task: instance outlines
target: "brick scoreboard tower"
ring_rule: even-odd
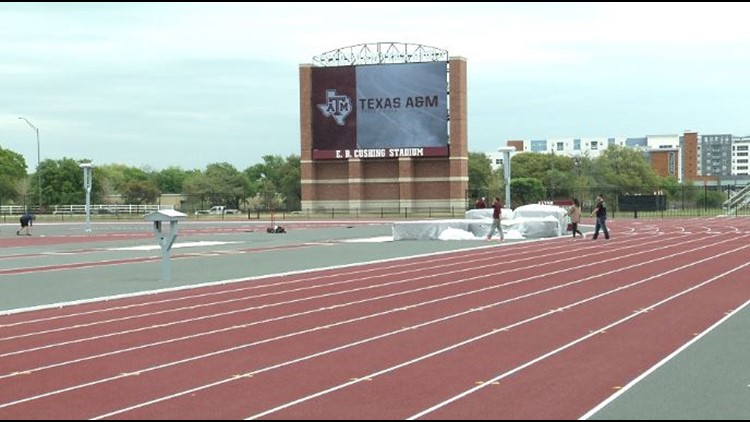
[[[325,211],[330,209],[372,211],[383,209],[426,209],[463,211],[467,205],[465,195],[468,187],[467,106],[467,66],[465,57],[447,57],[445,50],[438,50],[446,55],[442,62],[447,66],[447,115],[443,124],[447,125],[447,148],[412,148],[411,144],[395,148],[389,146],[361,149],[357,146],[349,148],[340,141],[332,151],[322,151],[314,149],[315,119],[323,118],[320,96],[313,98],[315,64],[300,64],[301,185],[302,197],[302,210]],[[436,62],[434,52],[415,45],[396,45],[392,44],[350,46],[344,53],[361,58],[363,49],[369,51],[379,67],[400,72],[398,58],[421,56]],[[407,97],[396,99],[397,95],[376,99],[363,99],[361,93],[364,89],[356,88],[349,97],[358,95],[355,100],[347,99],[340,103],[345,111],[336,119],[339,125],[353,115],[364,116],[371,108],[388,118],[416,103]],[[314,58],[322,63],[342,56],[342,50],[336,50]],[[420,85],[420,78],[406,77],[393,91],[402,86]],[[344,97],[328,89],[329,106]],[[345,70],[369,66],[372,62],[342,68],[340,79],[346,79]],[[365,126],[360,120],[350,132],[359,127],[360,139]],[[411,119],[407,116],[399,127],[411,126]],[[385,86],[397,78],[383,78]],[[374,90],[379,90],[381,85],[375,84]],[[332,118],[329,125],[336,128]],[[383,111],[388,106],[396,109]],[[431,151],[439,151],[433,157]],[[328,117],[335,113],[329,110]]]

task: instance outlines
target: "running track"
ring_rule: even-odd
[[[250,418],[301,419],[577,419],[685,343],[750,299],[750,286],[746,276],[750,262],[750,220],[729,218],[649,222],[617,221],[612,241],[557,239],[476,249],[200,288],[0,316],[0,419],[231,419]]]

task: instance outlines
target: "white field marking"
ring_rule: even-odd
[[[625,386],[580,417],[579,420],[587,420],[634,386],[639,382],[674,358],[683,351],[698,341],[719,326],[746,307],[750,304],[749,300],[739,307],[722,318],[714,324],[673,352],[659,362],[637,377]],[[748,265],[747,263],[742,266]]]
[[[347,239],[340,241],[346,243],[375,243],[390,242],[394,241],[393,236],[381,236],[377,237],[365,238],[351,239]]]
[[[416,277],[346,290],[291,300],[261,305],[198,317],[175,321],[83,338],[0,354],[0,358],[10,356],[90,341],[122,335],[168,327],[181,324],[226,316],[254,310],[267,308],[345,294],[412,282],[418,280],[431,278],[435,275],[426,275]],[[2,338],[0,341],[5,341],[37,335],[63,331],[107,323],[144,317],[174,312],[185,309],[178,308],[145,314],[135,315],[90,323],[41,331]],[[427,286],[431,288],[442,287],[496,275],[500,275],[561,262],[567,262],[569,258],[530,265],[524,267],[485,274],[476,277],[460,279],[440,285]],[[648,251],[641,251],[631,254],[593,262],[577,267],[583,268],[613,261],[637,255],[671,247],[669,245]],[[473,266],[472,270],[497,267],[495,261],[489,264],[481,266]],[[465,273],[465,269],[457,269],[440,274],[442,275],[457,274]],[[182,308],[193,309],[214,305],[214,303],[202,304]],[[612,250],[595,253],[589,255],[606,254],[611,254]],[[221,302],[235,302],[245,299],[237,298]],[[268,293],[257,297],[276,295],[278,293]],[[657,241],[646,243],[639,243],[640,247]],[[401,294],[407,294],[414,291],[406,291]],[[561,271],[557,271],[547,274],[555,274]],[[354,281],[362,281],[361,277]],[[353,282],[348,280],[340,283]],[[696,241],[705,239],[696,239]]]
[[[420,265],[416,270],[401,270],[387,274],[380,268],[375,268],[335,274],[336,277],[351,275],[355,274],[359,276],[356,280],[349,279],[342,281],[303,287],[258,295],[242,297],[161,311],[154,313],[146,313],[138,315],[90,323],[85,325],[79,324],[68,328],[80,328],[102,323],[120,321],[128,319],[164,313],[191,309],[218,304],[223,304],[243,300],[284,294],[319,288],[352,283],[370,279],[389,277],[423,271],[422,265],[440,261],[442,263],[431,268],[436,269],[444,267],[454,267],[454,263],[445,263],[445,259],[434,259],[425,261],[409,263],[399,268],[410,265]],[[0,328],[47,321],[118,310],[190,299],[269,287],[275,287],[281,285],[295,284],[322,279],[331,279],[331,274],[323,274],[323,275],[263,285],[255,285],[247,287],[222,291],[142,303],[57,316],[17,322],[9,324],[0,324]],[[563,251],[538,256],[506,261],[506,263],[515,263],[563,254],[568,252],[567,247],[560,246],[547,249],[552,251],[563,248]],[[486,256],[492,260],[494,267],[495,257],[494,252],[487,252],[480,254],[474,254],[479,258],[466,261],[465,256],[457,257],[463,264],[483,262],[487,260]],[[376,276],[361,277],[362,273],[375,272]],[[48,330],[41,332],[25,334],[27,335],[42,334],[52,332],[52,330]],[[639,247],[653,243],[657,242],[640,243]],[[63,330],[67,327],[62,327],[55,330]],[[0,341],[9,339],[0,337]],[[501,273],[505,273],[512,270],[506,270]],[[484,268],[488,266],[477,267]]]
[[[454,349],[517,326],[558,313],[562,311],[631,287],[645,283],[651,280],[677,271],[736,251],[750,246],[748,245],[691,263],[679,268],[675,268],[633,283],[610,290],[582,300],[509,325],[463,341],[412,360],[363,376],[357,377],[353,380],[247,418],[251,419],[264,416],[268,414],[355,384],[364,380],[369,380],[373,378]],[[613,273],[632,267],[636,267],[643,264],[636,264],[631,266],[592,276],[572,282],[487,305],[412,326],[348,344],[293,360],[243,374],[243,376],[253,376],[259,373],[289,365],[378,339],[419,328],[475,312],[479,312],[490,308],[572,285]],[[243,378],[233,377],[229,378],[159,398],[101,415],[92,419],[99,419],[108,417],[207,389]],[[316,328],[327,329],[340,323]]]
[[[536,292],[529,293],[524,295],[466,311],[398,330],[393,332],[379,335],[372,338],[359,341],[288,362],[275,365],[246,375],[258,373],[310,359],[340,350],[392,335],[462,316],[468,314],[533,296],[604,276],[622,270],[618,269],[605,273],[596,275]],[[157,366],[131,372],[143,373],[201,359],[207,357],[219,355],[233,351],[294,336],[368,319],[375,317],[418,307],[450,299],[450,298],[442,298],[398,308],[331,324],[301,331],[296,333],[291,333],[268,339],[261,340],[251,343],[213,352],[203,355],[163,364]],[[128,374],[120,374],[120,375],[58,390],[0,405],[1,408],[34,400],[115,380],[128,376]],[[207,385],[198,389],[203,389],[235,380],[240,378],[234,377]],[[454,297],[466,296],[466,293],[454,295]],[[525,280],[519,280],[509,284],[516,284]],[[644,264],[640,263],[630,267],[636,267]],[[554,273],[565,271],[561,270]],[[641,281],[635,284],[645,282]]]
[[[25,270],[24,274],[28,274],[32,270],[36,273],[61,271],[64,270],[75,270],[91,268],[97,268],[103,266],[100,264],[107,264],[112,266],[127,265],[137,263],[142,263],[151,262],[162,258],[158,255],[133,258],[123,258],[103,260],[99,260],[92,262],[83,263],[63,264],[64,269],[57,265],[49,266],[45,265],[37,267],[16,267],[3,269],[5,272],[17,270]],[[36,307],[22,308],[11,310],[0,311],[0,315],[6,315],[20,312],[24,312],[28,310],[37,310],[58,307],[62,306],[54,305],[43,305]]]
[[[322,274],[322,275],[262,285],[254,285],[235,289],[219,291],[168,299],[95,310],[90,311],[24,321],[8,324],[0,324],[0,328],[61,319],[125,309],[205,297],[256,289],[308,282],[323,279],[331,279],[331,274]],[[453,264],[447,264],[444,259],[437,258],[424,261],[407,263],[399,268],[411,265],[419,265],[418,270],[401,270],[394,273],[384,273],[381,268],[374,268],[335,274],[335,276],[360,275],[371,272],[375,272],[377,276],[360,277],[356,280],[348,280],[282,291],[246,297],[243,299],[294,292],[316,288],[326,287],[382,277],[389,277],[395,275],[407,274],[417,271],[421,271],[421,266],[435,262],[443,263],[433,268],[439,268],[443,266],[453,266]],[[484,252],[475,255],[479,257],[492,254],[494,260],[494,252],[471,249],[474,252]],[[456,259],[464,259],[463,263],[479,262],[485,259],[477,259],[466,261],[464,257],[456,257]],[[175,310],[181,310],[195,308],[197,304],[192,307],[182,307]],[[556,255],[560,253],[541,255],[536,258]],[[549,248],[547,250],[554,250],[564,248],[562,246]],[[508,263],[518,262],[528,260],[523,258],[522,260],[508,261]],[[240,281],[246,281],[252,279],[236,279]],[[226,303],[226,300],[212,303]],[[141,315],[154,315],[150,313]]]
[[[253,228],[270,222],[268,221],[258,220],[253,222],[241,221],[216,220],[206,219],[205,220],[187,221],[180,221],[180,228],[190,226],[206,226],[201,228],[211,230],[213,226],[221,225],[226,226],[237,226],[237,228]],[[344,224],[351,224],[359,226],[374,226],[391,224],[395,221],[387,220],[336,220],[328,225],[324,222],[313,220],[297,220],[293,221],[287,221],[284,225],[296,225],[315,224],[316,226],[333,227]],[[152,226],[149,222],[143,221],[123,221],[115,223],[103,221],[99,222],[93,221],[91,226],[110,226],[114,228],[143,228],[144,232],[152,233]],[[55,222],[49,222],[45,221],[33,227],[62,226],[80,227],[81,223]],[[0,223],[0,226],[16,227],[19,223]],[[197,228],[190,227],[190,231]],[[128,227],[130,226],[143,226],[141,227]]]
[[[77,252],[41,252],[40,255],[64,256],[71,255],[75,255],[80,254]]]
[[[180,242],[173,244],[172,248],[175,249],[193,247],[214,246],[230,244],[245,243],[247,242],[231,241],[195,241],[193,242]],[[114,248],[108,248],[102,249],[108,251],[142,251],[161,250],[161,245],[151,245],[145,245]]]
[[[80,328],[103,323],[123,321],[128,319],[198,308],[220,304],[224,304],[244,300],[272,296],[345,284],[360,282],[365,280],[390,277],[396,275],[409,274],[415,272],[423,272],[422,265],[437,262],[441,263],[430,268],[436,269],[447,267],[455,267],[454,263],[445,263],[445,259],[434,259],[425,261],[408,263],[400,268],[411,265],[416,265],[420,267],[412,270],[404,270],[388,273],[381,268],[375,268],[335,274],[336,277],[351,275],[359,275],[356,280],[348,279],[342,281],[316,285],[232,299],[176,308],[150,313],[145,313],[130,316],[61,328],[26,334],[24,336],[39,334],[44,334],[69,328]],[[0,327],[8,327],[31,323],[41,322],[90,314],[149,305],[236,292],[246,290],[252,290],[267,287],[275,287],[281,285],[295,284],[322,279],[331,279],[331,274],[324,275],[264,285],[255,285],[243,288],[170,299],[161,301],[155,301],[118,307],[24,321],[8,324],[0,324]],[[490,251],[476,255],[477,259],[467,260],[463,257],[455,257],[461,259],[461,263],[478,263],[491,259],[494,267],[495,261],[494,252]],[[563,251],[549,254],[509,261],[505,263],[514,263],[568,253],[567,248],[559,247],[547,248],[551,250],[563,249]],[[361,277],[362,273],[375,272],[375,276]],[[22,337],[23,336],[0,338],[0,341]],[[372,287],[384,286],[388,284],[380,284]],[[647,242],[639,245],[649,244],[654,242]],[[484,268],[490,265],[486,265],[476,268]],[[528,268],[528,267],[516,269],[517,270]],[[507,270],[502,273],[511,271]]]
[[[622,324],[653,309],[713,282],[745,267],[750,265],[749,262],[707,280],[668,297],[645,307],[637,312],[624,317],[586,335],[542,355],[515,368],[496,376],[491,379],[433,406],[406,419],[409,420],[414,420],[458,400],[487,386],[535,364],[545,359],[574,346],[598,334],[606,331],[614,327]],[[742,249],[749,247],[744,246],[729,252],[723,253],[722,255]],[[713,259],[711,257],[698,262]],[[685,267],[695,265],[689,264]]]
[[[317,312],[345,307],[387,298],[399,296],[446,286],[484,277],[484,275],[465,279],[461,279],[438,285],[433,285],[408,291],[391,293],[391,294],[344,303],[293,314],[289,314],[241,325],[235,325],[231,327],[188,335],[182,337],[159,341],[146,344],[85,357],[67,361],[60,362],[39,367],[19,370],[0,376],[0,380],[24,373],[30,373],[95,359],[172,343],[239,329],[243,329],[252,326],[311,314]],[[401,311],[409,308],[413,308],[458,298],[520,283],[564,271],[560,270],[553,273],[549,273],[474,290],[432,300],[396,309],[395,311]],[[393,311],[388,311],[370,315],[370,317],[385,315]],[[565,287],[579,282],[571,282],[560,286]],[[558,287],[542,290],[541,292],[551,291]],[[344,320],[341,325],[348,323]]]
[[[190,285],[120,294],[101,297],[48,304],[0,311],[0,315],[8,315],[26,312],[58,308],[69,306],[113,300],[151,295],[161,293],[174,292],[238,283],[298,275],[303,275],[316,272],[335,270],[370,265],[431,257],[439,257],[443,255],[477,251],[496,247],[492,245],[483,245],[475,247],[458,250],[441,251],[422,254],[405,256],[346,264],[300,270],[257,276],[219,280]],[[524,246],[528,243],[536,243],[550,239],[534,239],[518,244]],[[158,259],[155,255],[152,259]]]
[[[483,246],[481,247],[469,248],[458,251],[442,251],[409,257],[393,258],[384,260],[336,266],[274,274],[252,278],[227,279],[193,285],[124,294],[44,305],[0,311],[0,315],[5,315],[54,308],[59,308],[81,304],[125,298],[137,297],[165,292],[180,291],[212,286],[244,282],[269,278],[309,273],[309,272],[332,270],[373,263],[395,261],[406,259],[435,256],[457,252],[466,251],[470,252],[494,246]],[[306,279],[273,283],[265,285],[256,285],[249,287],[218,292],[214,292],[163,300],[142,303],[58,316],[25,321],[0,326],[11,326],[77,316],[144,306],[213,295],[218,295],[236,291],[255,289],[317,279],[317,277]],[[548,240],[556,239],[536,239],[525,243]],[[518,247],[514,252],[520,251]],[[428,263],[433,261],[424,261]],[[363,270],[367,272],[372,270]]]

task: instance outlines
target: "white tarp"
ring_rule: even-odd
[[[514,222],[516,228],[523,238],[531,238],[533,239],[549,237],[555,237],[559,236],[559,222],[555,217],[549,216],[544,217],[535,217],[517,218]]]
[[[550,236],[560,236],[564,235],[567,227],[567,222],[566,220],[567,212],[562,206],[531,204],[518,207],[515,211],[515,216],[516,220],[543,219],[547,217],[553,217],[558,223],[558,227],[556,227],[556,233]]]
[[[467,210],[465,219],[394,222],[392,228],[393,240],[451,240],[482,239],[487,237],[492,223],[492,208]],[[527,205],[518,208],[514,211],[509,209],[502,209],[501,225],[506,239],[514,239],[554,237],[564,235],[567,226],[565,209],[557,206],[545,205]],[[496,231],[492,238],[500,238]]]
[[[439,239],[441,233],[447,229],[458,229],[470,233],[475,237],[486,236],[493,220],[462,220],[455,219],[451,220],[432,220],[420,221],[394,222],[392,226],[393,240],[432,240]]]
[[[467,231],[456,228],[449,228],[442,231],[439,235],[438,240],[476,240],[477,238],[475,235]]]
[[[465,212],[465,219],[492,219],[493,213],[493,208],[485,208],[483,209],[470,209]],[[502,208],[501,213],[501,220],[510,219],[514,219],[514,211],[508,208]]]

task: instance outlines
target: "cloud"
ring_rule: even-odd
[[[104,163],[147,164],[157,168],[173,165],[198,169],[213,161],[229,161],[240,169],[252,165],[264,155],[299,153],[299,98],[298,63],[310,63],[315,55],[345,46],[382,41],[417,43],[442,48],[468,59],[471,149],[494,151],[496,140],[542,136],[641,135],[662,130],[672,133],[690,127],[701,130],[746,131],[741,115],[750,87],[745,70],[750,61],[750,35],[744,21],[750,14],[750,4],[740,3],[258,3],[0,3],[0,88],[3,98],[0,114],[0,145],[23,154],[29,163],[37,162],[33,134],[16,119],[23,114],[40,127],[43,159],[80,155]]]

